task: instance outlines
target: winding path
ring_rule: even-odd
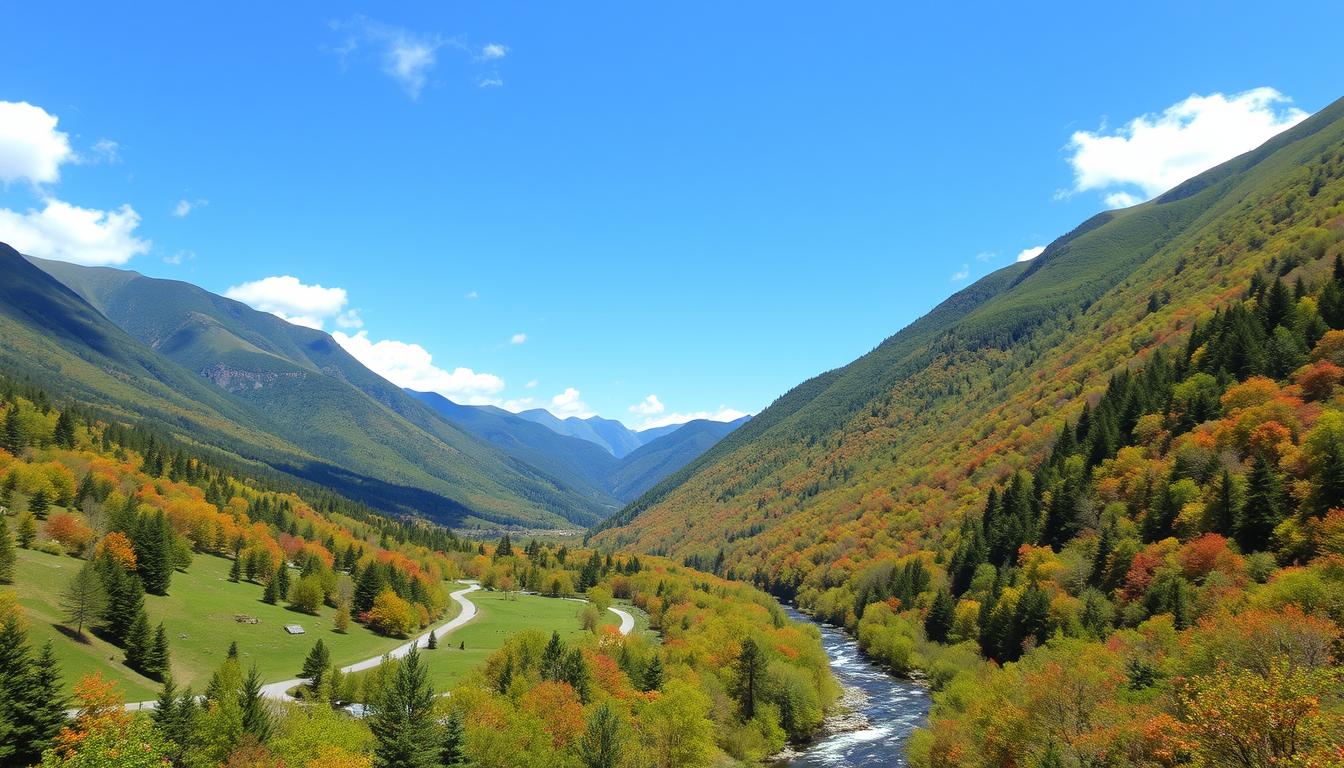
[[[376,667],[386,658],[403,658],[414,645],[423,648],[427,646],[430,633],[437,633],[440,638],[473,620],[478,615],[478,608],[466,595],[481,588],[478,582],[464,582],[469,586],[449,594],[451,598],[463,608],[456,617],[393,649],[386,653],[343,667],[342,673],[358,672]],[[296,700],[287,692],[308,681],[303,678],[295,678],[264,685],[260,691],[263,697],[279,701],[292,701]],[[628,611],[609,606],[610,611],[620,618],[619,633],[627,636],[635,628],[635,619]],[[154,709],[156,701],[127,703],[126,710]]]

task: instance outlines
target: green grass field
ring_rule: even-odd
[[[255,662],[267,683],[297,676],[304,658],[319,637],[328,645],[334,662],[345,666],[386,652],[406,641],[378,636],[355,623],[345,635],[332,630],[334,610],[324,606],[320,616],[301,614],[262,602],[260,585],[228,582],[229,559],[197,555],[187,573],[175,572],[168,597],[146,596],[145,603],[152,623],[163,622],[169,634],[174,679],[199,691],[223,658],[230,642],[237,641],[245,665]],[[83,560],[19,549],[14,589],[28,617],[30,639],[35,648],[51,638],[67,687],[94,670],[118,684],[128,701],[150,700],[157,695],[159,684],[130,670],[122,662],[123,652],[86,631],[84,642],[77,642],[65,628],[59,594]],[[473,621],[442,638],[439,649],[428,653],[433,683],[439,692],[450,688],[502,646],[507,637],[525,629],[558,630],[565,639],[582,633],[579,614],[584,605],[574,601],[480,590],[468,596],[479,608]],[[629,605],[620,605],[636,617],[636,632],[648,632],[647,616]],[[303,625],[305,635],[289,636],[282,628],[290,623]],[[456,616],[461,606],[450,600],[450,609],[435,625]],[[234,621],[238,613],[256,617],[261,623],[249,624]],[[606,611],[602,623],[617,627],[620,618]],[[445,585],[454,592],[458,585]]]
[[[425,652],[433,685],[437,693],[448,690],[500,648],[510,636],[527,629],[534,629],[547,633],[556,630],[566,639],[583,633],[579,615],[585,604],[574,601],[515,593],[507,597],[503,593],[480,590],[467,596],[479,608],[476,617],[469,623],[441,638],[439,650]],[[613,626],[619,625],[619,618],[607,611],[602,623]],[[465,642],[465,650],[458,649]]]
[[[261,586],[227,581],[230,560],[208,556],[196,556],[188,572],[174,574],[168,597],[146,596],[145,602],[152,624],[162,621],[169,633],[173,674],[181,685],[191,685],[199,691],[222,660],[231,641],[237,641],[245,665],[255,662],[267,682],[297,676],[304,657],[319,637],[329,646],[334,663],[349,664],[383,653],[405,641],[379,636],[354,623],[346,635],[333,631],[334,610],[324,606],[320,616],[302,614],[261,602]],[[29,618],[29,636],[35,647],[52,638],[67,687],[89,672],[101,670],[105,677],[118,683],[129,701],[153,699],[160,685],[124,667],[122,651],[86,632],[87,643],[77,643],[64,630],[59,594],[83,561],[20,549],[14,589]],[[302,624],[307,634],[292,636],[283,631],[284,624]],[[260,619],[258,624],[237,623],[234,616],[242,613]],[[437,623],[455,616],[461,607],[451,601],[449,611]]]

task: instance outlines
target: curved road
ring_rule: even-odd
[[[429,631],[437,633],[440,637],[464,625],[474,619],[478,612],[477,606],[465,596],[481,588],[479,583],[469,583],[466,588],[451,593],[450,597],[463,608],[456,617]],[[341,671],[347,673],[362,671],[378,666],[385,657],[398,658],[404,657],[413,646],[427,647],[430,632],[428,631],[418,637],[386,653],[343,667]],[[261,690],[262,696],[279,701],[295,701],[288,691],[306,682],[302,677],[264,685]],[[635,628],[635,619],[628,611],[609,606],[610,611],[620,618],[619,633],[627,636]],[[127,710],[153,709],[155,701],[127,703]]]

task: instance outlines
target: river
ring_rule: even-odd
[[[827,735],[799,749],[799,754],[776,764],[789,768],[843,766],[847,768],[875,768],[907,765],[906,744],[912,731],[926,722],[931,699],[925,687],[890,675],[861,655],[855,641],[841,629],[818,623],[790,607],[784,606],[790,618],[815,624],[820,629],[822,642],[837,680],[848,689],[856,689],[862,693],[852,708],[866,718],[867,726],[857,730]]]

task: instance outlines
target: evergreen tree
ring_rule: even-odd
[[[255,738],[258,743],[265,743],[270,739],[274,726],[272,715],[261,693],[263,685],[260,673],[255,663],[250,667],[239,694],[239,703],[243,718],[243,730]]]
[[[25,512],[18,518],[17,539],[20,547],[27,549],[31,548],[37,536],[37,529],[35,517],[31,512]]]
[[[925,629],[928,639],[937,642],[946,642],[950,630],[954,621],[955,605],[951,594],[944,590],[938,590],[925,619]]]
[[[284,567],[282,564],[271,576],[267,581],[263,594],[263,602],[273,605],[278,604],[280,597],[280,573]]]
[[[136,556],[136,568],[146,592],[157,595],[167,595],[171,579],[172,563],[173,533],[164,513],[160,509],[153,514],[141,517],[131,540]]]
[[[40,519],[45,519],[50,507],[50,501],[45,489],[40,489],[33,494],[29,501],[28,511],[33,515]]]
[[[760,697],[766,662],[762,651],[754,638],[749,636],[743,640],[736,664],[736,674],[735,695],[744,720],[751,720],[755,715],[756,707]]]
[[[164,625],[161,621],[157,626],[146,660],[146,667],[148,676],[159,679],[170,669],[170,654],[168,637]]]
[[[431,630],[428,635],[426,647],[429,650],[436,650],[438,647],[438,641],[436,631]]]
[[[1215,532],[1228,537],[1233,535],[1236,527],[1238,514],[1234,483],[1231,473],[1224,468],[1218,485],[1217,494],[1212,505],[1212,521]]]
[[[104,557],[98,561],[98,567],[107,597],[105,608],[102,614],[101,623],[110,641],[119,646],[124,646],[131,624],[144,609],[144,592],[139,578],[127,572],[118,564],[109,558]]]
[[[147,666],[152,654],[152,637],[146,612],[142,608],[130,626],[124,642],[125,662],[129,667],[148,674],[149,670]]]
[[[562,679],[564,670],[563,666],[566,648],[557,631],[553,631],[552,637],[543,651],[540,666],[541,680],[558,681]]]
[[[6,515],[0,512],[0,584],[13,584],[17,556],[13,538],[10,534]]]
[[[1312,498],[1313,512],[1319,517],[1324,517],[1331,509],[1344,508],[1344,448],[1337,442],[1332,442],[1327,450],[1317,477]]]
[[[465,768],[469,764],[465,752],[465,728],[461,715],[455,707],[450,712],[444,724],[443,734],[440,741],[438,767],[443,768]]]
[[[622,764],[628,738],[628,733],[617,711],[608,702],[604,701],[594,708],[587,721],[584,733],[579,740],[578,746],[580,758],[585,768],[616,768]]]
[[[50,641],[46,644],[37,659],[32,658],[23,624],[16,605],[12,602],[7,605],[0,604],[0,721],[0,765],[28,765],[40,760],[41,754],[66,722],[65,710],[66,700],[61,690],[59,672]]]
[[[433,720],[433,694],[426,669],[416,648],[412,647],[399,664],[394,678],[375,704],[370,726],[374,735],[374,768],[429,768],[434,765],[442,748],[436,736]]]
[[[276,572],[275,581],[277,582],[278,598],[287,600],[290,594],[291,576],[288,564],[282,555],[282,557]]]
[[[590,675],[588,667],[581,651],[577,648],[572,648],[566,654],[563,666],[562,680],[570,685],[575,690],[583,704],[588,704],[590,699]]]
[[[27,690],[31,693],[25,707],[33,738],[31,749],[36,755],[45,749],[68,722],[66,711],[68,700],[64,692],[61,676],[52,641],[48,640],[43,646],[33,666]]]
[[[1014,613],[1008,642],[1003,649],[1008,660],[1015,660],[1020,657],[1025,647],[1025,643],[1030,640],[1038,645],[1044,642],[1047,637],[1049,621],[1049,596],[1033,582],[1023,592],[1019,599]]]
[[[11,405],[6,411],[3,433],[0,437],[4,444],[0,446],[13,455],[17,456],[25,445],[22,429],[19,418],[17,405]]]
[[[648,664],[643,671],[641,690],[647,692],[660,690],[663,683],[663,667],[660,653],[654,652]]]
[[[239,583],[242,577],[241,558],[241,553],[236,550],[234,558],[231,564],[228,579],[230,582]]]
[[[61,412],[54,427],[53,441],[57,447],[65,449],[73,449],[75,445],[75,422],[70,412],[67,408]]]
[[[174,744],[169,756],[175,766],[187,766],[189,752],[198,742],[199,736],[197,730],[200,712],[190,687],[178,692],[171,675],[164,675],[164,683],[154,709],[149,715],[164,739]]]
[[[82,637],[84,627],[92,623],[103,614],[107,607],[108,597],[96,565],[92,562],[85,562],[74,575],[62,593],[60,605],[67,623],[73,625],[78,637]]]
[[[320,687],[331,665],[330,654],[323,640],[319,639],[310,651],[303,664],[300,677],[309,680],[308,686],[310,692],[315,691]]]
[[[496,559],[504,557],[513,557],[513,549],[509,535],[506,532],[501,538],[496,547],[494,555]]]
[[[1268,549],[1276,526],[1282,521],[1284,501],[1282,488],[1277,472],[1264,455],[1256,457],[1247,480],[1247,497],[1237,524],[1236,539],[1244,552],[1262,551]]]

